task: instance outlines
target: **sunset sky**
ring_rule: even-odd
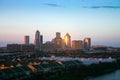
[[[34,42],[35,34],[36,30],[39,30],[41,35],[42,34],[44,38],[44,42],[49,41],[50,41],[55,37],[55,33],[57,32],[61,32],[61,37],[65,37],[63,36],[68,32],[71,36],[73,41],[74,40],[82,40],[86,37],[90,37],[92,40],[92,45],[105,45],[109,46],[120,47],[120,0],[0,0],[0,46],[6,46],[6,44],[11,43],[23,43],[24,38],[25,34],[30,36],[30,42],[32,43]]]

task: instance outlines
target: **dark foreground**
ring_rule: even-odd
[[[67,62],[51,61],[47,60],[45,61],[41,61],[37,59],[40,55],[31,55],[30,57],[25,54],[24,55],[22,54],[16,55],[16,53],[13,57],[13,55],[1,56],[0,59],[0,65],[4,64],[3,63],[7,66],[7,65],[11,67],[12,68],[0,69],[0,80],[85,80],[91,77],[93,77],[101,75],[112,72],[118,69],[120,69],[120,61],[119,59],[120,55],[118,54],[114,55],[116,54],[81,54],[81,57],[91,57],[92,55],[92,58],[97,57],[106,57],[108,58],[110,56],[114,58],[118,59],[117,62],[103,62],[105,63],[99,62],[99,64],[83,65],[81,61],[65,61]],[[79,54],[74,55],[70,54],[72,55],[68,55],[73,57],[78,55]],[[30,64],[30,62],[35,64],[36,61],[37,65]],[[18,66],[18,63],[23,64]],[[15,61],[11,61],[15,59],[13,58],[17,59]],[[46,56],[46,55],[47,54],[43,55]],[[67,54],[66,56],[68,56]],[[47,55],[48,57],[48,54]],[[3,66],[4,68],[4,65]]]
[[[104,63],[100,62],[99,64],[83,65],[81,62],[77,61],[73,61],[61,62],[57,62],[54,61],[50,62],[46,64],[37,65],[31,66],[20,66],[20,67],[4,69],[0,70],[0,80],[14,80],[12,79],[17,80],[84,80],[90,77],[97,76],[111,72],[116,71],[114,70],[120,69],[120,66],[119,62],[111,62],[107,63],[107,62]]]
[[[120,68],[120,64],[119,66],[117,63],[102,63],[98,64],[94,64],[87,66],[83,65],[80,67],[78,67],[80,68],[75,71],[70,70],[72,71],[71,72],[60,75],[57,75],[52,78],[47,79],[50,80],[88,80],[89,78],[98,76],[112,72]]]

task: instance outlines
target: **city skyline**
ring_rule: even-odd
[[[92,45],[104,45],[109,46],[120,47],[120,35],[119,37],[120,31],[119,33],[120,27],[120,22],[119,24],[120,18],[120,5],[119,7],[120,1],[118,0],[88,0],[69,0],[71,1],[63,0],[23,0],[19,1],[15,0],[1,0],[0,3],[0,30],[0,46],[4,46],[9,43],[24,43],[23,37],[26,35],[30,35],[30,43],[34,43],[34,33],[37,29],[43,34],[44,42],[49,41],[51,41],[53,37],[54,39],[55,33],[56,32],[61,32],[61,37],[65,37],[63,36],[68,32],[71,36],[71,40],[82,40],[86,37],[88,37],[92,38]]]

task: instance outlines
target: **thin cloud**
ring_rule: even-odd
[[[45,3],[43,4],[48,6],[55,7],[59,7],[61,6],[55,3]]]
[[[120,6],[83,6],[83,8],[90,8],[94,9],[101,8],[111,8],[115,9],[120,8]]]
[[[120,8],[120,6],[101,6],[104,8]]]

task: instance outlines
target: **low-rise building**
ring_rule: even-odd
[[[34,51],[34,45],[32,44],[27,45],[23,44],[8,44],[7,46],[7,50],[20,51],[27,51],[31,52]]]

